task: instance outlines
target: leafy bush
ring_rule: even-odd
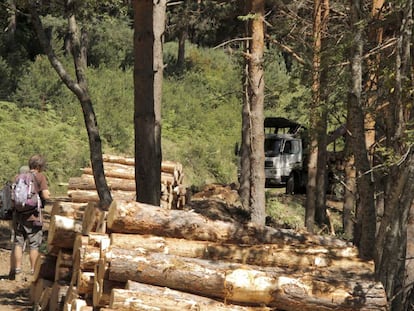
[[[87,140],[85,136],[85,132],[61,122],[52,109],[48,109],[48,111],[41,111],[30,108],[19,108],[15,104],[6,102],[0,102],[0,108],[2,112],[0,119],[0,127],[2,135],[2,144],[0,144],[0,153],[2,156],[0,159],[0,180],[3,184],[8,180],[12,179],[20,166],[26,164],[31,155],[38,153],[42,154],[46,157],[48,164],[48,168],[46,172],[53,194],[67,191],[65,189],[59,189],[58,184],[64,182],[65,184],[70,176],[80,176],[80,168],[86,166],[88,162],[89,156]]]

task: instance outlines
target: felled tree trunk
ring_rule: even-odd
[[[96,190],[81,190],[77,189],[79,190],[68,190],[68,195],[74,203],[75,202],[79,203],[90,202],[94,202],[98,204],[99,200],[98,194]],[[136,195],[135,192],[116,190],[111,192],[112,195],[115,200],[135,200]]]
[[[304,244],[287,245],[283,244],[268,244],[248,245],[226,244],[204,241],[189,240],[163,237],[150,235],[126,234],[112,233],[110,237],[111,241],[111,246],[126,249],[145,249],[149,251],[186,257],[218,260],[264,266],[272,266],[298,268],[307,269],[313,267],[329,267],[332,269],[346,269],[349,271],[356,271],[361,274],[364,272],[368,274],[373,274],[374,270],[374,265],[370,262],[365,262],[357,258],[354,248],[350,247],[342,248],[332,248],[304,243]]]
[[[259,311],[272,310],[267,307],[251,307],[226,304],[213,299],[170,289],[168,288],[150,285],[132,281],[128,281],[126,285],[126,289],[116,289],[112,290],[109,307],[114,308],[118,308],[122,306],[130,306],[132,302],[141,302],[154,308],[159,308],[161,309],[168,306],[168,310],[189,310],[212,311]]]
[[[217,262],[157,253],[144,253],[113,248],[111,261],[108,270],[109,280],[124,282],[131,280],[154,285],[163,286],[203,296],[219,299],[237,304],[262,305],[280,308],[284,310],[374,310],[385,310],[387,303],[382,285],[368,278],[364,278],[344,273],[340,276],[336,271],[333,275],[323,269],[307,273],[294,270],[273,268],[266,270],[259,270],[254,266],[223,262]]]
[[[313,235],[305,233],[301,234],[291,230],[257,226],[249,226],[234,222],[228,222],[217,220],[212,220],[202,215],[191,211],[179,210],[167,210],[152,205],[131,201],[122,201],[114,200],[111,205],[107,217],[107,226],[112,232],[123,233],[149,234],[193,240],[201,240],[219,242],[239,243],[253,245],[257,244],[288,243],[308,243],[342,248],[349,246],[346,242],[333,238]]]

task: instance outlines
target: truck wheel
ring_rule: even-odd
[[[294,194],[296,189],[295,184],[295,178],[294,174],[290,174],[290,175],[286,183],[286,194]]]

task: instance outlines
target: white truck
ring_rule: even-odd
[[[306,189],[307,171],[307,156],[306,129],[300,124],[284,118],[278,117],[267,117],[264,122],[265,134],[264,151],[265,149],[265,167],[266,187],[273,187],[285,186],[287,194],[300,193],[304,193]]]

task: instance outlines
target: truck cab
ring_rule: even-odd
[[[265,136],[264,148],[265,152],[265,167],[266,187],[279,186],[286,186],[286,193],[292,194],[295,193],[304,193],[306,185],[306,168],[304,162],[304,148],[303,133],[305,129],[298,123],[289,120],[284,118],[274,117],[269,117],[264,120]]]

